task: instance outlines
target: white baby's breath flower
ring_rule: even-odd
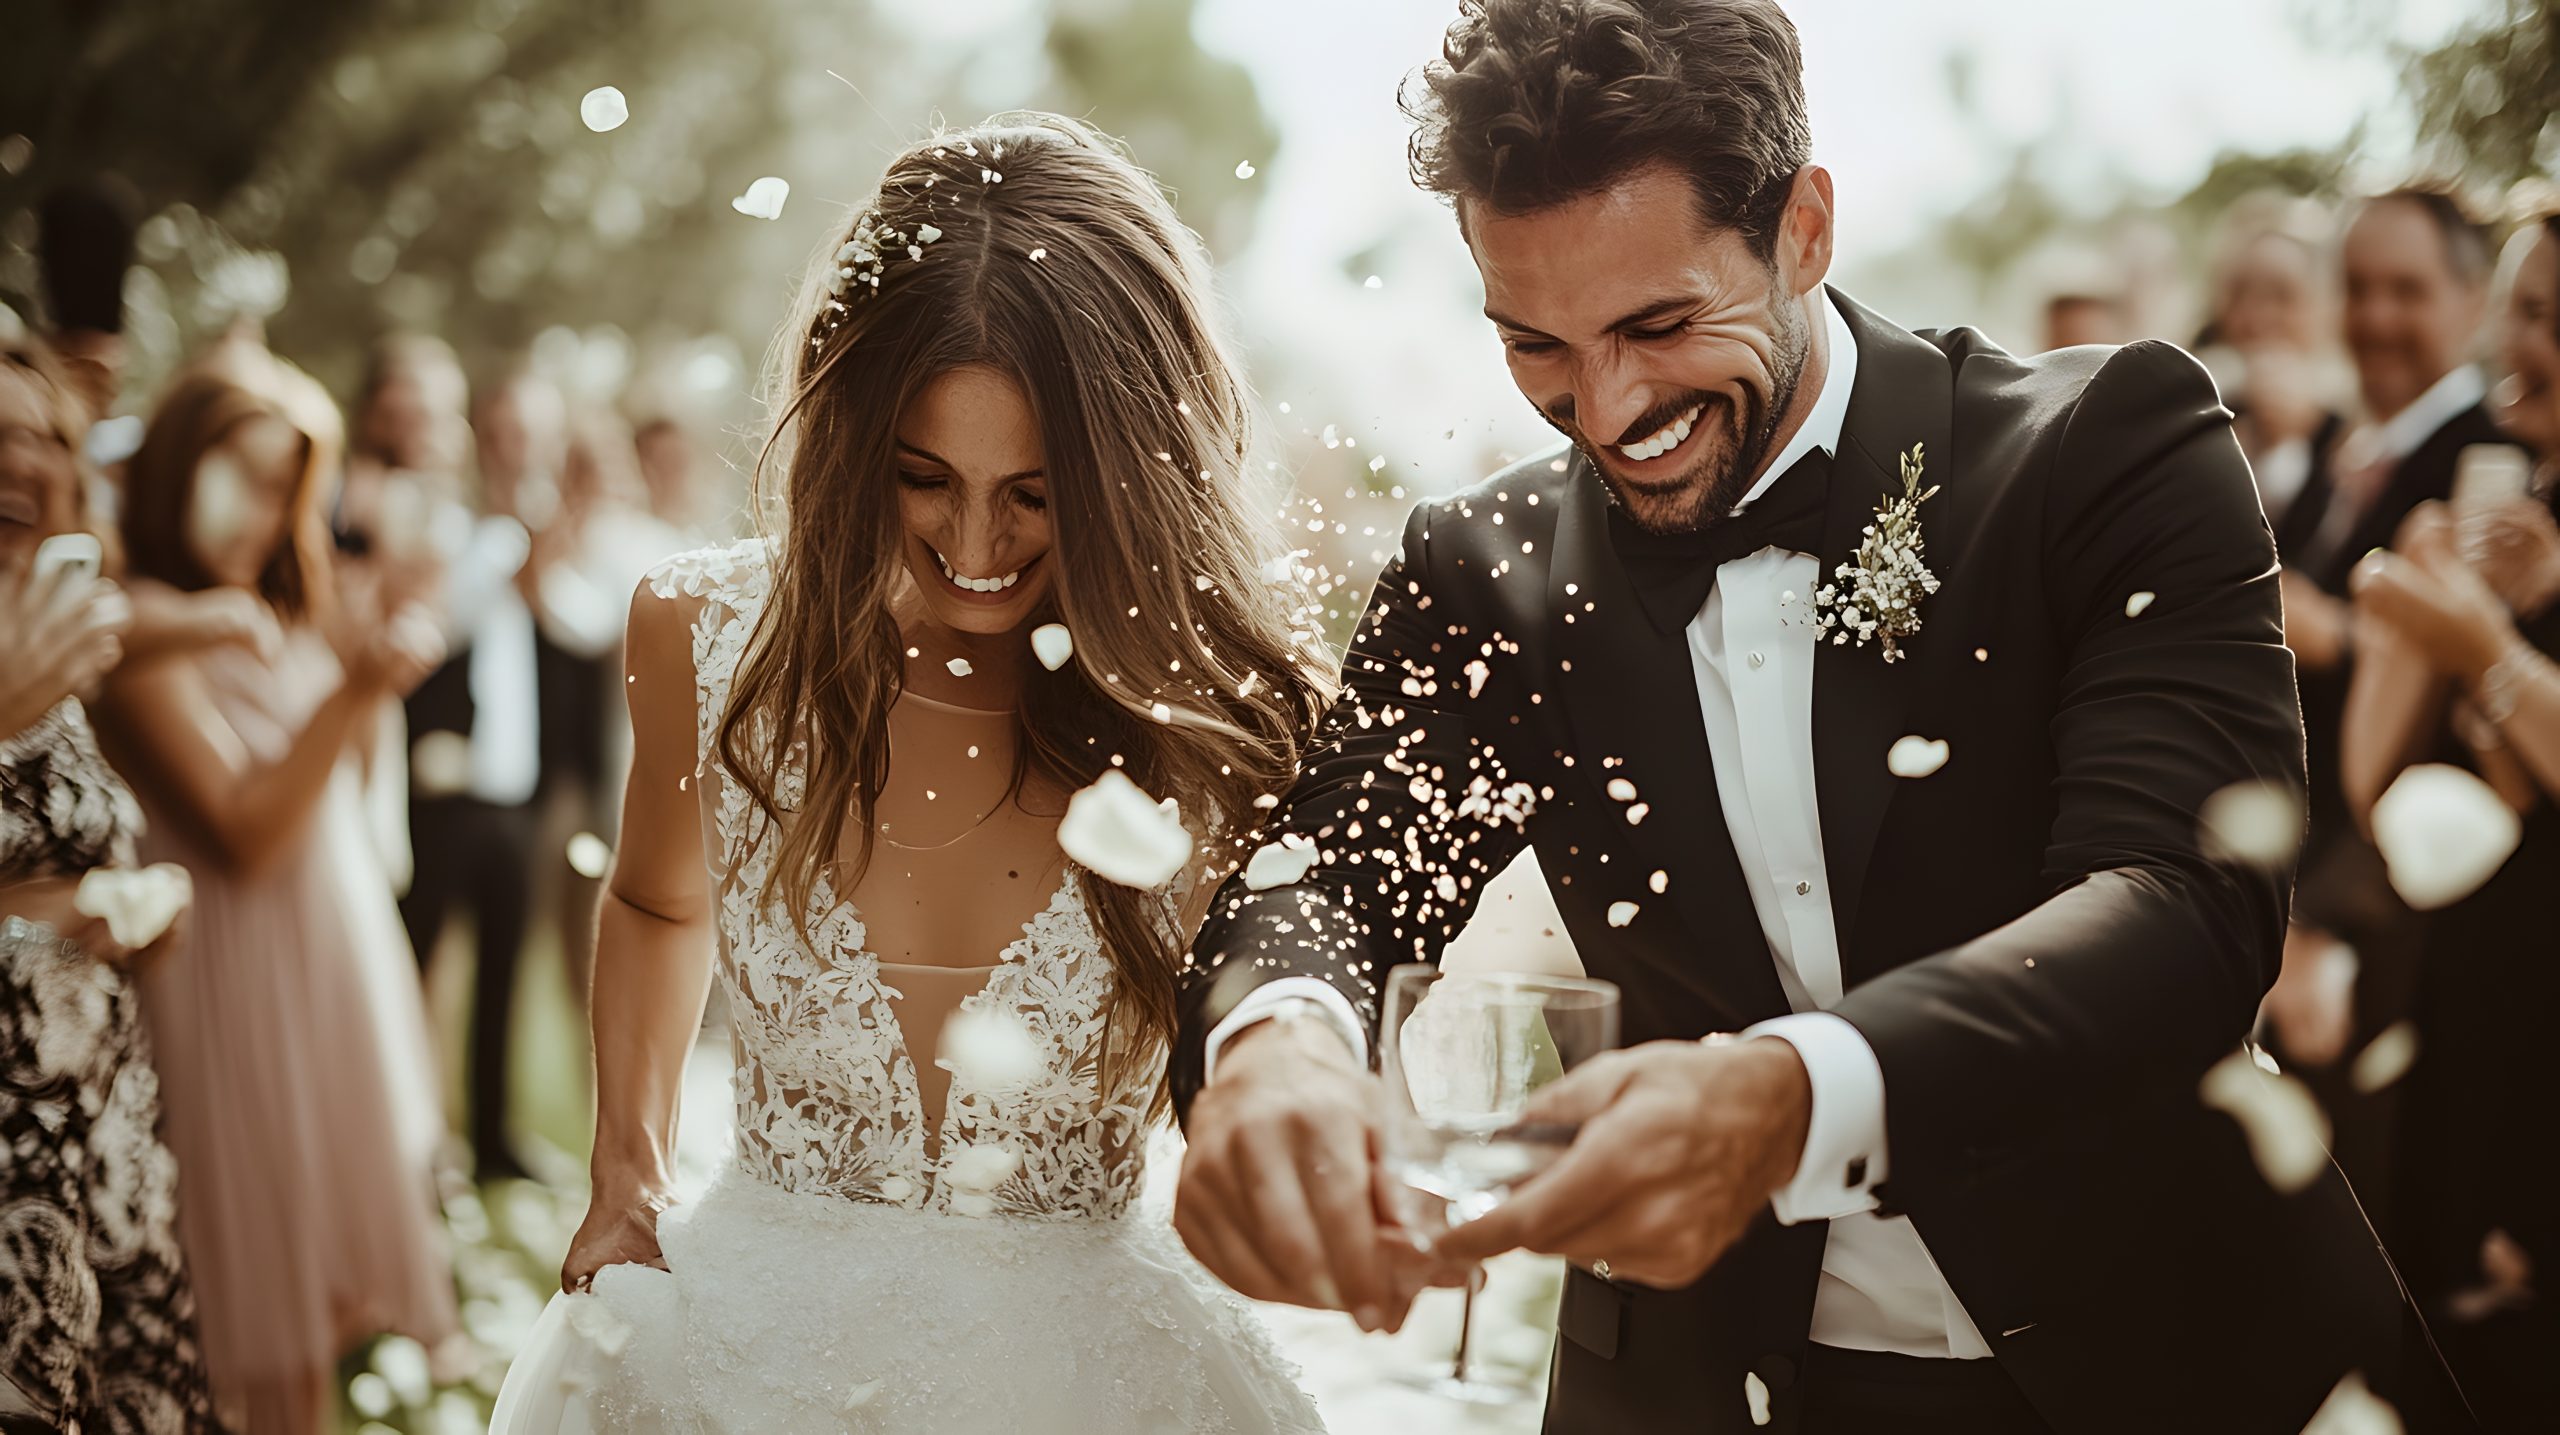
[[[1894,663],[1904,655],[1899,643],[1920,631],[1919,601],[1938,590],[1939,581],[1923,561],[1924,544],[1919,525],[1919,506],[1938,491],[1934,486],[1924,490],[1919,486],[1924,470],[1923,445],[1916,444],[1901,456],[1902,495],[1878,506],[1875,522],[1865,525],[1854,561],[1837,565],[1833,573],[1840,583],[1821,586],[1815,594],[1817,638],[1828,634],[1835,645],[1878,641],[1883,660]]]

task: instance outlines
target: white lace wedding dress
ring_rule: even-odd
[[[752,542],[672,559],[653,575],[658,596],[700,603],[693,627],[702,801],[718,896],[719,965],[733,1027],[737,1127],[733,1160],[701,1198],[667,1212],[658,1230],[669,1270],[620,1265],[598,1272],[589,1294],[555,1297],[505,1381],[492,1435],[862,1432],[1035,1435],[1051,1432],[1321,1432],[1318,1416],[1246,1306],[1192,1263],[1162,1219],[1134,1213],[1161,1058],[1103,1085],[1096,1057],[1112,980],[1073,871],[959,1010],[1013,1012],[1032,1036],[1037,1073],[987,1091],[955,1071],[930,1160],[918,1075],[860,916],[821,878],[811,906],[815,940],[803,940],[780,905],[759,902],[774,844],[747,795],[720,775],[716,741],[729,683],[768,589],[767,548]]]

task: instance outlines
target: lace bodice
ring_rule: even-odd
[[[656,597],[690,604],[697,724],[697,784],[716,895],[720,974],[729,1002],[736,1060],[736,1161],[745,1172],[786,1189],[970,1216],[1111,1217],[1126,1209],[1141,1184],[1145,1117],[1163,1077],[1163,1056],[1122,1064],[1105,1091],[1099,1056],[1114,976],[1082,899],[1087,874],[1070,862],[1055,894],[1000,954],[984,988],[964,1002],[954,1020],[988,1012],[1017,1017],[1037,1059],[995,1087],[956,1070],[929,1159],[916,1065],[935,1054],[909,1052],[890,1004],[900,994],[887,984],[859,914],[822,873],[810,899],[810,931],[800,932],[780,899],[764,900],[776,845],[772,823],[722,765],[717,740],[732,681],[770,590],[772,548],[762,539],[677,555],[651,572]],[[781,804],[796,806],[804,777],[796,750],[779,775]]]

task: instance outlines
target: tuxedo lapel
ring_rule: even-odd
[[[1867,865],[1885,815],[1901,779],[1889,773],[1886,757],[1894,742],[1911,731],[1904,725],[1920,662],[1932,641],[1923,604],[1924,631],[1904,644],[1903,660],[1887,664],[1875,642],[1839,644],[1824,637],[1817,648],[1812,716],[1818,814],[1844,976],[1847,972]],[[1840,564],[1851,562],[1879,505],[1901,495],[1899,456],[1920,444],[1926,465],[1922,488],[1949,483],[1956,468],[1950,441],[1953,375],[1943,352],[1833,291],[1858,344],[1858,368],[1825,506],[1823,548],[1817,557],[1826,583]],[[1942,576],[1951,571],[1955,555],[1929,520],[1948,505],[1944,494],[1919,509],[1929,566]]]
[[[1609,542],[1602,484],[1576,453],[1563,493],[1547,594],[1561,666],[1559,684],[1575,740],[1575,770],[1588,783],[1610,829],[1605,840],[1667,874],[1666,895],[1640,901],[1637,922],[1657,935],[1645,948],[1678,951],[1684,959],[1673,976],[1717,1006],[1721,1024],[1736,1025],[1787,1009],[1726,824],[1701,714],[1694,670],[1685,633],[1663,633],[1648,619]],[[1620,837],[1614,829],[1635,801],[1647,805],[1647,815]],[[1634,802],[1619,803],[1605,795],[1615,777],[1633,784]],[[1658,935],[1666,919],[1686,927],[1685,940]]]

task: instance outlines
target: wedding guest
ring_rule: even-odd
[[[2346,718],[2344,787],[2359,819],[2370,822],[2375,800],[2412,761],[2458,761],[2482,775],[2523,816],[2522,842],[2493,877],[2466,898],[2427,916],[2414,1017],[2418,1055],[2407,1079],[2398,1157],[2399,1205],[2392,1248],[2487,1429],[2543,1429],[2560,1401],[2560,1315],[2549,1299],[2560,1258],[2560,1152],[2529,1123],[2560,1105],[2560,1071],[2548,1059],[2551,1013],[2560,1009],[2560,966],[2552,963],[2552,893],[2560,884],[2560,532],[2549,481],[2560,461],[2560,217],[2545,217],[2518,236],[2500,346],[2510,376],[2500,387],[2496,414],[2508,433],[2532,446],[2546,491],[2498,510],[2473,562],[2464,561],[2454,518],[2435,504],[2414,513],[2393,550],[2358,569],[2359,663]]]
[[[657,518],[695,542],[728,536],[734,526],[724,509],[729,506],[703,461],[698,438],[686,421],[668,413],[642,419],[634,429],[633,444],[647,491],[649,509]]]
[[[2346,598],[2348,576],[2359,558],[2384,543],[2419,502],[2448,497],[2464,449],[2504,441],[2484,403],[2487,388],[2471,357],[2486,311],[2491,262],[2488,235],[2449,191],[2411,186],[2366,199],[2352,210],[2339,246],[2343,335],[2355,372],[2361,413],[2286,511],[2278,531],[2288,644],[2296,656],[2309,769],[2308,829],[2282,975],[2267,1003],[2270,1044],[2292,1065],[2325,1068],[2406,1014],[2415,979],[2416,945],[2408,915],[2382,879],[2379,859],[2349,821],[2339,783],[2339,727],[2355,653]],[[2393,1092],[2359,1093],[2339,1070],[2310,1074],[2337,1126],[2337,1155],[2376,1212],[2388,1213]]]
[[[385,613],[364,586],[335,584],[326,521],[338,436],[327,396],[262,350],[237,350],[190,367],[163,397],[129,469],[123,535],[132,571],[189,592],[225,587],[255,594],[279,616],[286,637],[272,656],[232,645],[123,666],[111,677],[100,710],[101,735],[151,818],[142,856],[185,864],[196,879],[187,957],[145,970],[142,1003],[166,1083],[166,1133],[189,1183],[179,1228],[197,1281],[213,1392],[225,1414],[258,1435],[311,1435],[330,1426],[336,1363],[356,1342],[386,1329],[438,1344],[456,1331],[453,1290],[427,1185],[427,1162],[441,1128],[422,1005],[382,870],[363,829],[358,750],[380,705],[411,686],[436,660],[433,626],[409,613]]]
[[[79,696],[118,662],[127,604],[113,585],[86,575],[33,573],[33,556],[48,537],[86,531],[89,519],[78,452],[89,418],[70,380],[46,353],[14,344],[0,349],[0,1220],[10,1233],[0,1299],[0,1427],[136,1431],[154,1435],[219,1431],[197,1342],[194,1298],[177,1234],[178,1164],[158,1137],[160,1093],[132,979],[135,964],[163,958],[161,941],[137,953],[73,904],[82,876],[95,869],[133,866],[142,812],[100,753]]]
[[[2317,202],[2285,196],[2247,196],[2222,217],[2208,278],[2210,312],[2194,348],[2220,382],[2271,523],[2282,531],[2284,514],[2344,432],[2345,374],[2335,372],[2321,214]]]
[[[410,831],[416,871],[400,912],[420,965],[432,963],[448,917],[462,915],[472,924],[475,951],[465,1120],[477,1173],[485,1180],[520,1178],[526,1171],[507,1138],[506,1102],[517,965],[532,924],[543,744],[541,643],[536,614],[546,562],[536,562],[537,537],[559,517],[567,440],[565,403],[557,387],[529,372],[516,372],[490,387],[476,403],[472,425],[480,493],[477,513],[449,500],[436,505],[433,521],[446,565],[437,597],[451,653],[407,698],[410,743]]]

